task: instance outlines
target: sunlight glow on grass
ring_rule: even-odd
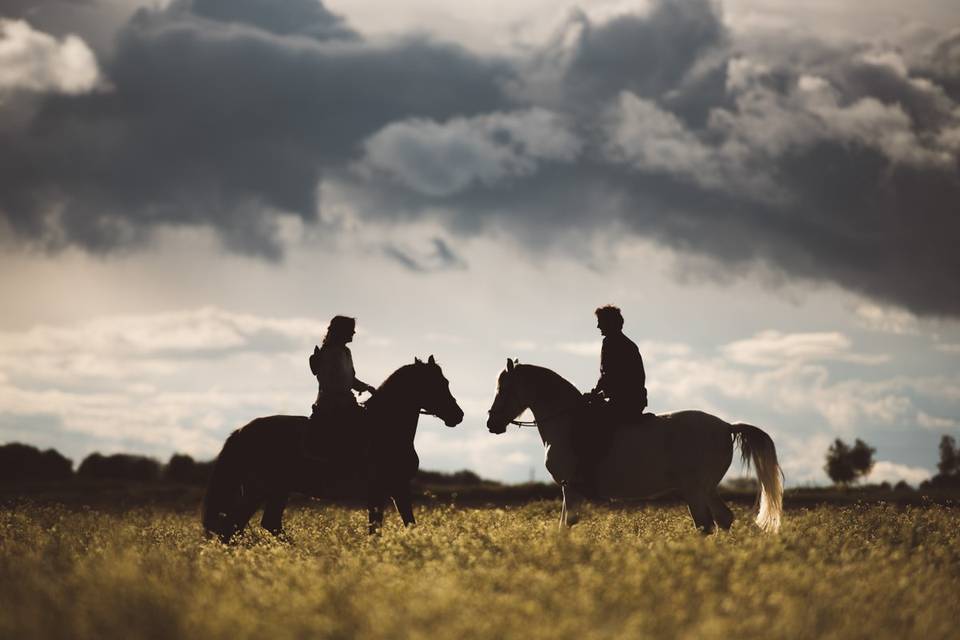
[[[0,512],[0,635],[9,638],[355,638],[562,638],[645,637],[726,638],[957,637],[953,608],[960,589],[960,509],[934,506],[900,509],[890,506],[824,507],[792,511],[780,536],[762,535],[741,507],[732,533],[703,538],[695,532],[681,507],[622,509],[588,507],[585,521],[567,533],[556,530],[556,501],[502,509],[465,509],[442,506],[419,509],[420,526],[402,531],[394,514],[380,539],[366,536],[365,512],[337,507],[290,509],[287,527],[293,544],[278,543],[254,528],[233,548],[203,540],[196,515],[148,508],[116,513],[27,505]]]

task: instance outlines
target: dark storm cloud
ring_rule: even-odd
[[[446,150],[462,123],[417,144],[410,137],[396,161],[415,196],[407,200],[390,190],[389,202],[416,210],[423,200],[449,207],[455,227],[468,232],[482,230],[484,221],[508,226],[534,246],[554,241],[562,230],[587,232],[614,224],[686,252],[710,256],[731,271],[747,270],[759,262],[812,281],[829,281],[920,313],[960,315],[960,256],[951,246],[960,234],[958,164],[960,132],[957,103],[941,85],[952,72],[949,40],[940,45],[939,76],[909,68],[896,50],[859,44],[827,45],[809,39],[768,44],[765,56],[735,47],[708,3],[662,3],[644,16],[627,16],[596,27],[580,15],[567,26],[580,30],[568,50],[564,73],[536,73],[519,95],[546,96],[545,103],[570,116],[568,131],[583,138],[580,154],[542,165],[521,180],[473,181],[454,194],[426,187],[430,175],[416,175],[425,166],[417,157],[442,157],[435,140],[443,137]],[[548,66],[564,56],[553,49],[541,62]],[[475,140],[463,133],[458,146],[468,149]]]
[[[448,243],[441,238],[435,237],[430,240],[430,249],[420,253],[408,248],[403,248],[393,243],[385,243],[382,248],[385,255],[394,260],[407,270],[418,273],[423,273],[456,269],[464,269],[467,265],[463,258],[453,250]]]
[[[487,111],[502,104],[500,84],[508,70],[502,63],[478,58],[457,47],[415,37],[386,44],[361,42],[340,20],[315,3],[312,12],[302,0],[226,2],[177,3],[164,11],[140,11],[120,33],[114,55],[101,63],[110,89],[69,98],[50,96],[27,128],[0,128],[0,176],[0,210],[18,236],[52,247],[75,243],[94,251],[105,251],[141,241],[159,224],[213,225],[234,249],[275,258],[280,252],[273,231],[277,211],[314,221],[318,206],[316,192],[324,167],[347,164],[366,137],[390,122],[414,116],[436,119]],[[264,20],[266,29],[250,25],[254,20]]]
[[[269,31],[279,35],[302,35],[323,40],[338,39],[355,40],[359,38],[358,34],[350,28],[341,17],[329,11],[318,0],[287,0],[280,2],[273,0],[180,0],[172,7],[171,12],[190,13],[220,22],[244,24]]]
[[[81,96],[49,96],[28,127],[0,127],[0,209],[17,236],[48,246],[77,244],[99,252],[143,241],[157,225],[210,225],[234,250],[277,258],[283,251],[275,239],[278,212],[315,220],[318,183],[326,176],[351,189],[365,215],[397,221],[428,215],[461,234],[508,228],[530,246],[546,247],[561,237],[611,229],[631,231],[690,253],[709,256],[732,272],[763,262],[794,276],[829,282],[924,313],[960,315],[960,253],[951,245],[960,236],[958,158],[960,151],[960,39],[947,35],[913,68],[891,47],[858,43],[825,44],[803,36],[736,41],[709,0],[658,0],[644,13],[597,22],[576,12],[552,41],[524,59],[491,59],[421,37],[386,43],[368,41],[320,4],[306,0],[179,1],[164,11],[142,11],[120,32],[113,56],[100,62],[111,88]],[[441,240],[427,256],[387,243],[382,250],[410,270],[425,271],[462,264]]]
[[[572,59],[565,76],[566,87],[576,101],[592,102],[611,98],[625,90],[641,96],[659,96],[676,87],[678,83],[706,53],[724,41],[725,31],[712,5],[706,1],[696,0],[692,2],[654,2],[650,13],[642,16],[626,15],[602,24],[594,24],[585,14],[577,14],[567,28],[576,25],[580,31]]]

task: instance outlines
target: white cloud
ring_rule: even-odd
[[[780,366],[786,364],[831,360],[867,364],[879,364],[889,361],[888,356],[880,354],[871,355],[855,354],[850,352],[851,342],[845,335],[837,332],[783,333],[769,329],[750,338],[729,343],[722,348],[724,355],[734,363],[756,366]]]
[[[464,343],[464,338],[457,335],[435,332],[430,332],[424,335],[424,339],[430,342],[451,345],[456,345]]]
[[[562,352],[580,356],[599,358],[601,353],[602,341],[597,340],[593,341],[573,342],[565,342],[556,345],[556,349]]]
[[[528,467],[536,466],[542,475],[542,462],[526,451],[543,450],[535,429],[510,429],[506,434],[494,435],[487,432],[466,432],[460,427],[448,430],[424,428],[418,430],[416,444],[421,460],[432,460],[435,468],[436,462],[442,461],[442,466],[449,469],[465,468],[473,470],[483,477],[494,478],[507,476],[522,477],[527,475]],[[517,448],[527,444],[525,451]]]
[[[71,326],[36,326],[25,332],[0,332],[0,357],[16,358],[76,354],[158,356],[177,354],[201,355],[208,352],[274,350],[280,345],[291,345],[321,337],[327,328],[324,323],[305,318],[273,318],[234,313],[213,307],[155,314],[99,317]]]
[[[276,319],[209,308],[144,315],[105,316],[68,326],[36,326],[23,332],[0,332],[0,412],[15,424],[27,424],[37,416],[53,417],[64,432],[79,435],[100,450],[179,451],[205,456],[214,455],[225,433],[257,415],[309,410],[311,384],[305,356],[324,331],[324,324],[303,318]]]
[[[690,356],[693,352],[690,346],[682,343],[673,342],[639,341],[638,346],[639,350],[645,362],[664,359]]]
[[[917,317],[902,309],[886,308],[873,304],[860,304],[854,312],[863,327],[877,331],[901,335],[916,335],[920,333]]]
[[[955,428],[960,426],[960,422],[954,419],[940,417],[929,414],[923,411],[918,411],[916,418],[917,424],[925,428],[933,430],[942,430]]]
[[[27,423],[35,416],[51,416],[57,418],[64,431],[83,435],[100,451],[134,450],[139,451],[179,451],[202,457],[213,456],[223,441],[223,434],[244,424],[237,414],[248,414],[247,419],[272,407],[293,406],[297,400],[288,392],[274,390],[259,392],[237,390],[228,392],[211,389],[195,392],[163,392],[144,394],[145,388],[118,388],[114,391],[96,393],[68,392],[56,389],[33,391],[7,383],[0,385],[0,406],[3,414]]]
[[[50,35],[33,29],[27,22],[20,20],[9,20],[0,18],[0,91],[24,90],[41,92],[48,91],[72,94],[84,93],[94,89],[99,80],[99,72],[94,54],[82,39],[74,35],[69,35],[59,42]]]
[[[608,115],[607,134],[609,140],[608,151],[613,159],[626,163],[643,170],[695,176],[698,182],[710,185],[717,186],[721,179],[713,150],[704,144],[679,121],[676,116],[659,108],[654,102],[640,98],[629,92],[622,92],[618,102]]]
[[[834,438],[824,433],[816,433],[808,436],[799,436],[791,434],[784,434],[777,437],[775,441],[779,461],[784,472],[786,482],[791,485],[814,484],[822,484],[827,477],[823,469],[826,453]]]
[[[683,357],[691,354],[691,349],[688,345],[674,342],[641,341],[636,344],[645,362],[669,358]],[[593,340],[577,342],[565,342],[555,345],[556,350],[574,355],[599,358],[601,353],[602,340]]]
[[[947,353],[960,353],[960,344],[956,343],[940,343],[936,345],[936,349],[942,352]]]
[[[723,147],[725,159],[739,162],[745,169],[762,159],[763,155],[776,158],[791,150],[802,149],[827,140],[856,144],[879,151],[893,164],[905,164],[927,168],[949,169],[956,160],[949,146],[939,143],[936,138],[922,140],[915,134],[912,120],[899,104],[888,105],[872,97],[861,98],[848,104],[842,100],[838,91],[824,78],[809,74],[800,76],[792,91],[784,96],[764,84],[765,67],[752,61],[736,59],[728,63],[734,80],[727,85],[737,105],[736,113],[719,108],[711,114],[710,129],[726,137]],[[875,59],[886,66],[894,59],[893,55],[876,54]],[[955,116],[945,112],[949,127]],[[748,150],[747,155],[738,158],[739,152]]]
[[[583,143],[569,128],[561,116],[541,108],[532,108],[524,111],[500,112],[469,118],[456,118],[443,123],[421,119],[413,119],[389,124],[369,138],[364,144],[365,158],[358,168],[361,172],[382,172],[405,186],[429,196],[447,196],[474,186],[489,186],[515,177],[534,174],[542,161],[570,162],[579,155]]]
[[[535,341],[529,340],[522,339],[518,340],[507,341],[502,344],[507,349],[519,351],[533,351],[538,349],[538,345]]]
[[[641,171],[666,173],[711,189],[726,191],[775,205],[792,199],[771,169],[782,156],[831,141],[873,149],[885,156],[890,163],[947,171],[954,167],[960,143],[960,114],[943,107],[943,126],[937,135],[918,136],[910,117],[900,104],[887,104],[869,96],[846,102],[828,79],[810,73],[800,76],[788,92],[773,88],[781,81],[765,63],[742,55],[727,62],[727,91],[736,108],[716,108],[711,111],[705,130],[691,131],[681,120],[652,101],[624,91],[605,116],[606,152],[609,160],[629,165]],[[903,59],[894,51],[880,51],[865,55],[862,62],[887,68],[902,75],[907,73]],[[925,79],[904,77],[918,91],[929,93],[939,105],[952,105],[941,90]]]
[[[720,359],[677,358],[658,363],[655,377],[648,371],[648,386],[653,411],[681,408],[698,408],[710,410],[716,406],[716,396],[754,405],[759,401],[765,410],[773,411],[791,420],[804,415],[818,416],[831,428],[842,434],[850,434],[860,425],[905,425],[917,422],[918,410],[911,396],[920,385],[927,388],[927,395],[946,400],[951,388],[947,381],[892,379],[875,382],[854,380],[833,381],[827,367],[818,364],[784,363],[780,367],[758,370],[746,370]],[[721,417],[734,421],[741,419],[750,422],[751,416],[737,416],[721,413]],[[814,421],[810,428],[821,427]]]
[[[870,483],[880,483],[885,481],[894,484],[902,480],[912,485],[917,485],[931,477],[931,473],[927,468],[909,466],[888,461],[880,461],[876,462],[867,479]]]

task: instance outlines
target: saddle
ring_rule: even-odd
[[[365,409],[357,405],[341,405],[320,403],[313,405],[313,409],[304,438],[303,447],[305,455],[309,458],[326,462],[348,462],[366,451],[369,434],[365,424]]]
[[[656,413],[642,412],[638,415],[628,413],[601,400],[588,398],[585,402],[573,433],[573,446],[577,456],[577,466],[575,474],[577,489],[587,497],[593,497],[595,493],[595,475],[601,461],[612,445],[614,433],[620,429],[631,429],[642,428],[656,418]]]

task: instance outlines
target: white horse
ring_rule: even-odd
[[[733,522],[733,514],[718,494],[717,487],[731,464],[734,441],[739,444],[744,462],[755,467],[760,487],[756,522],[763,531],[776,533],[780,528],[782,513],[782,475],[772,438],[759,428],[745,424],[731,424],[701,411],[680,411],[656,416],[646,415],[639,424],[618,428],[611,436],[611,443],[598,463],[594,479],[597,492],[601,496],[619,498],[648,498],[674,489],[680,492],[698,529],[711,534],[717,525],[726,530]],[[542,367],[518,364],[508,359],[506,368],[499,376],[497,394],[490,410],[487,426],[492,433],[499,434],[526,409],[532,410],[545,449],[546,467],[554,479],[564,489],[560,525],[573,526],[579,519],[578,507],[581,497],[571,485],[577,460],[573,437],[574,428],[590,428],[587,424],[577,424],[583,417],[584,399],[573,385],[551,370]]]

